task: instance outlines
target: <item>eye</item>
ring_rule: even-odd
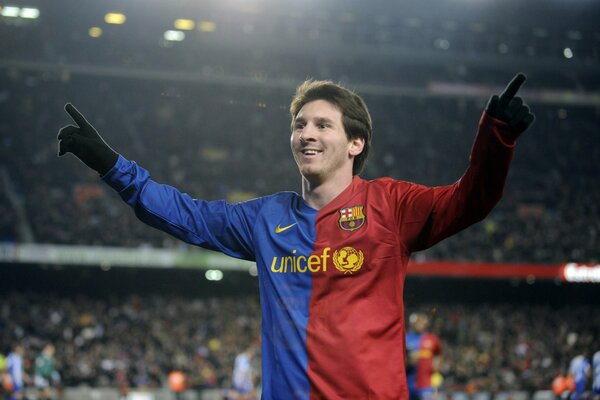
[[[325,129],[330,128],[330,124],[326,123],[320,123],[319,125],[318,123],[318,128],[321,129]]]
[[[303,129],[305,125],[304,123],[300,122],[296,122],[294,125],[294,130],[296,130]]]

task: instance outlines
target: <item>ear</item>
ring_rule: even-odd
[[[365,139],[361,137],[357,137],[357,138],[350,139],[349,143],[348,144],[349,146],[348,150],[350,155],[355,157],[359,155],[363,150],[365,143]]]

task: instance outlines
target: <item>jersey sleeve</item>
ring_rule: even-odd
[[[263,200],[259,199],[233,205],[222,201],[207,201],[195,199],[171,186],[157,183],[151,179],[149,172],[132,161],[119,156],[115,166],[101,178],[118,192],[121,198],[134,209],[136,216],[145,223],[170,234],[188,243],[212,250],[220,251],[230,256],[254,261],[254,249],[252,227]]]
[[[402,240],[410,252],[423,250],[485,218],[500,199],[502,195],[515,144],[508,143],[503,139],[511,129],[506,123],[491,117],[484,112],[480,120],[477,134],[470,155],[468,167],[463,176],[452,185],[431,187],[404,182],[391,191],[396,195],[396,216]]]

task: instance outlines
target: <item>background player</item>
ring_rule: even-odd
[[[51,397],[51,388],[57,386],[60,381],[60,376],[58,370],[56,369],[54,357],[55,351],[55,347],[51,344],[46,344],[41,353],[35,358],[34,375],[34,384],[38,391],[38,398],[41,400],[49,400]]]
[[[409,330],[406,335],[407,365],[407,377],[410,399],[414,400],[418,399],[429,400],[434,397],[435,390],[432,383],[432,378],[435,373],[440,371],[442,350],[440,339],[434,334],[427,331],[430,324],[429,317],[423,313],[412,313],[409,318]]]
[[[585,355],[582,353],[575,356],[571,361],[569,368],[569,375],[573,377],[574,383],[574,389],[570,397],[570,400],[577,400],[582,398],[586,390],[586,386],[591,373],[591,366],[589,361]]]
[[[250,345],[246,350],[236,356],[234,363],[232,378],[232,389],[227,392],[227,400],[255,400],[257,397],[256,384],[256,380],[258,376],[255,366],[255,358],[258,349],[254,345]]]
[[[592,398],[595,400],[600,400],[600,350],[594,353],[592,360]]]
[[[17,344],[7,358],[6,363],[7,371],[11,381],[12,387],[12,391],[9,395],[8,400],[20,400],[24,398],[24,385],[25,381],[24,362],[23,358],[25,353],[25,349],[23,345]]]

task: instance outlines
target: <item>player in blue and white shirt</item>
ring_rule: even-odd
[[[24,386],[23,373],[23,358],[25,351],[23,345],[16,345],[13,352],[9,354],[6,360],[7,366],[7,371],[9,375],[12,382],[13,390],[11,394],[8,399],[11,400],[19,400],[23,398],[23,390]]]
[[[592,372],[593,370],[592,393],[592,399],[600,399],[600,351],[597,351],[593,356],[592,363],[593,367]]]
[[[575,383],[575,387],[573,392],[571,396],[571,400],[578,400],[582,395],[585,392],[587,380],[590,374],[591,366],[589,361],[582,353],[573,358],[570,364],[569,370],[569,374],[573,377]]]
[[[235,359],[232,380],[232,389],[227,394],[227,399],[250,400],[255,400],[257,397],[257,393],[255,383],[257,376],[254,365],[253,359],[257,352],[257,348],[251,345],[248,349],[237,355]]]

